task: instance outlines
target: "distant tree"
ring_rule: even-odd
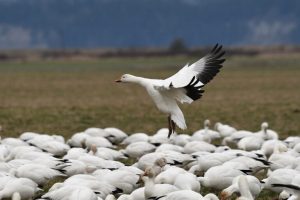
[[[170,43],[169,50],[173,53],[183,53],[187,51],[187,47],[183,39],[181,38],[176,38]]]

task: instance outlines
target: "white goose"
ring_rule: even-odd
[[[19,199],[32,199],[37,191],[40,190],[37,186],[37,184],[31,180],[26,178],[13,178],[9,180],[8,180],[4,186],[4,187],[0,192],[0,199],[8,198],[12,198],[13,200],[17,200],[17,197],[19,197]]]
[[[243,180],[239,185],[240,178],[245,175],[240,175],[233,179],[232,185],[223,190],[220,195],[222,200],[229,198],[232,194],[241,190],[240,186],[243,184]],[[249,185],[249,189],[253,197],[257,197],[261,191],[262,189],[261,183],[260,182],[257,178],[253,176],[248,175],[244,177],[246,178]]]
[[[168,115],[169,137],[175,130],[175,124],[182,129],[186,129],[186,125],[184,117],[182,112],[177,104],[176,100],[182,103],[191,103],[201,97],[203,92],[202,87],[210,81],[219,71],[225,59],[221,59],[225,52],[222,51],[222,47],[217,44],[210,53],[193,64],[184,66],[183,68],[174,75],[164,80],[160,79],[151,79],[140,77],[135,76],[128,74],[123,75],[119,80],[116,80],[116,82],[132,83],[138,84],[144,87],[156,105],[159,110]]]
[[[171,192],[177,191],[178,189],[178,188],[172,185],[166,184],[155,184],[154,180],[156,175],[152,168],[147,168],[145,171],[145,172],[142,177],[141,177],[145,184],[144,191],[145,199],[157,199],[157,197],[160,197],[165,195]]]
[[[192,141],[198,140],[196,141],[204,141],[210,143],[212,140],[220,138],[220,133],[216,131],[209,129],[210,124],[210,120],[206,119],[204,122],[204,129],[201,129],[195,132],[194,133],[191,138]]]

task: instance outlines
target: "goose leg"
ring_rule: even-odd
[[[171,121],[172,129],[172,133],[175,133],[176,125],[174,121],[172,119]]]
[[[170,114],[168,117],[168,128],[169,130],[168,137],[169,139],[173,131],[172,128],[172,122]]]

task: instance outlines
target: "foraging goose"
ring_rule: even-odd
[[[300,174],[297,174],[293,179],[291,183],[289,184],[282,184],[280,183],[276,184],[276,183],[271,185],[274,187],[283,187],[287,189],[285,190],[289,192],[289,193],[293,195],[293,196],[294,197],[289,199],[294,199],[299,200],[300,198]]]
[[[119,151],[122,153],[126,156],[133,158],[139,158],[144,155],[146,154],[154,151],[156,147],[153,145],[147,142],[134,142],[136,143],[132,143],[126,147],[126,149]]]
[[[128,145],[135,142],[148,142],[149,138],[149,136],[147,134],[143,133],[136,133],[132,134],[126,138],[122,141],[121,145]]]
[[[32,199],[34,196],[36,192],[40,190],[35,182],[27,178],[12,178],[6,182],[3,188],[0,192],[0,199],[8,198],[12,198],[21,197],[20,199]]]
[[[128,135],[124,132],[121,130],[117,128],[111,127],[107,128],[106,128],[103,130],[109,133],[109,134],[106,138],[111,142],[114,144],[118,144],[122,142],[124,139],[128,137]]]
[[[99,199],[95,193],[94,192],[94,191],[87,187],[83,186],[73,185],[68,186],[63,186],[59,188],[56,190],[51,191],[42,196],[43,199],[60,200],[79,200],[83,199],[88,200],[97,200]]]
[[[154,180],[156,175],[152,168],[147,168],[145,171],[145,172],[142,177],[141,177],[144,182],[145,185],[144,190],[145,199],[157,199],[157,197],[160,197],[165,195],[171,192],[177,191],[178,189],[178,188],[172,185],[166,184],[155,184]]]
[[[202,185],[206,187],[211,187],[222,190],[225,188],[229,187],[232,183],[233,179],[237,176],[245,174],[240,170],[236,169],[234,169],[230,166],[226,166],[222,165],[220,166],[216,166],[212,167],[205,172],[204,177],[198,177],[202,187]]]
[[[174,185],[175,186],[181,190],[191,190],[196,192],[200,192],[200,184],[195,175],[191,173],[187,172],[185,172],[177,175],[175,180]]]
[[[218,200],[218,197],[215,195],[211,193],[208,194],[203,197],[200,193],[189,190],[181,190],[173,192],[172,192],[166,195],[165,197],[157,198],[157,200]]]
[[[246,177],[247,176],[240,176],[237,182],[241,196],[236,199],[241,200],[254,200],[254,198],[251,193],[249,187],[249,183]]]
[[[249,184],[249,188],[248,188],[250,191],[252,196],[255,198],[258,196],[262,189],[261,183],[260,182],[256,177],[248,175],[247,176],[243,175],[239,176],[237,176],[237,177],[233,179],[232,185],[231,185],[222,191],[220,195],[222,200],[229,198],[233,193],[240,191],[240,187],[243,182],[239,184],[238,184],[240,180],[239,179],[243,176],[245,176]]]
[[[10,170],[10,173],[16,177],[23,178],[28,178],[32,180],[39,185],[43,185],[44,184],[49,180],[55,177],[60,176],[65,176],[65,175],[58,171],[39,164],[35,164],[31,163],[32,164],[25,164],[15,169],[14,168]]]
[[[215,130],[216,130],[220,133],[221,137],[225,137],[229,136],[233,133],[237,131],[235,128],[226,124],[223,124],[219,122],[218,121],[215,125]]]
[[[268,174],[267,178],[262,180],[263,186],[265,189],[269,189],[276,192],[282,192],[283,188],[284,189],[286,188],[278,187],[273,187],[273,184],[278,184],[276,183],[285,184],[290,184],[295,176],[300,172],[292,169],[278,169]]]
[[[116,170],[112,171],[108,170],[98,170],[93,173],[93,174],[99,181],[103,181],[108,183],[116,187],[117,188],[121,189],[123,193],[128,194],[138,187],[137,183],[140,177],[140,176],[129,171],[121,170]]]
[[[246,137],[254,135],[253,134],[253,133],[249,131],[244,130],[240,130],[238,131],[237,131],[233,133],[229,136],[225,137],[222,142],[223,145],[227,145],[231,143],[237,144],[240,140]]]
[[[160,111],[168,115],[168,125],[169,131],[168,138],[175,130],[175,125],[182,129],[186,129],[186,125],[184,117],[182,112],[177,104],[176,100],[182,103],[191,103],[195,101],[201,97],[204,91],[202,87],[212,80],[215,75],[219,72],[223,62],[226,60],[221,57],[226,53],[222,49],[222,47],[217,44],[210,53],[193,64],[185,66],[174,75],[164,80],[158,79],[151,79],[140,77],[135,76],[128,74],[122,75],[122,77],[115,82],[131,83],[135,83],[140,85],[144,87]]]

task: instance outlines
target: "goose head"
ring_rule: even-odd
[[[268,127],[268,123],[267,122],[263,122],[261,125],[261,129],[264,131],[266,131]]]
[[[121,76],[120,78],[121,79],[115,80],[115,82],[120,83],[125,83],[136,82],[136,77],[132,75],[128,74],[125,74]]]
[[[154,164],[160,167],[164,167],[167,163],[167,160],[164,158],[160,158],[156,160]]]
[[[153,169],[151,168],[146,168],[143,175],[144,176],[151,178],[155,178],[155,173]]]
[[[210,120],[208,119],[207,118],[204,122],[204,128],[208,128],[210,125]]]

